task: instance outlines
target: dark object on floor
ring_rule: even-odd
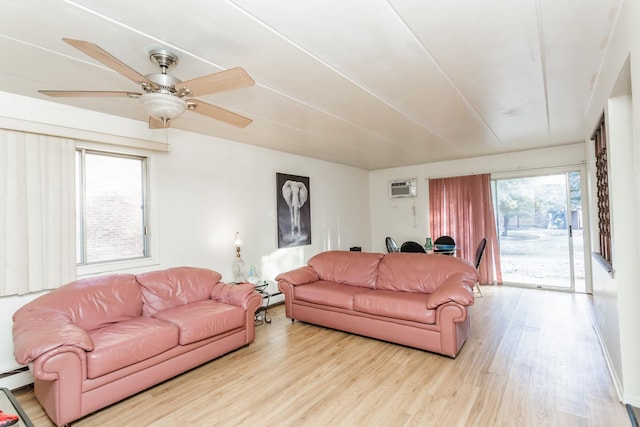
[[[355,252],[361,252],[362,250],[360,246],[355,246],[350,248],[350,251]]]
[[[386,237],[385,242],[388,253],[399,252],[400,252],[397,242],[392,238],[390,237]]]
[[[426,253],[426,251],[424,247],[420,244],[414,241],[408,241],[406,242],[405,242],[401,245],[400,252],[405,252],[422,253]]]
[[[636,413],[640,413],[640,409],[632,406],[628,404],[626,404],[627,411],[629,415],[632,426],[633,427],[638,427],[638,422],[636,417]]]

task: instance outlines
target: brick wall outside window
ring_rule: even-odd
[[[85,177],[84,212],[85,216],[84,241],[86,245],[86,259],[84,263],[93,263],[145,257],[144,214],[144,161],[140,158],[124,157],[88,152],[85,155]]]

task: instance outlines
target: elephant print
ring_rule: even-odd
[[[292,239],[300,238],[301,231],[300,210],[306,202],[308,198],[308,190],[303,182],[289,180],[285,182],[282,188],[282,194],[285,201],[289,207],[290,219],[290,235]]]
[[[278,248],[307,245],[311,244],[310,192],[308,177],[277,173],[276,178],[278,222]]]

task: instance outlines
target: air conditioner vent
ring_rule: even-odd
[[[389,198],[412,198],[417,197],[417,183],[415,178],[410,179],[398,180],[389,181]]]

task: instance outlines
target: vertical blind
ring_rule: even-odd
[[[55,288],[76,278],[75,253],[75,141],[70,139],[0,129],[0,296],[25,294]]]

